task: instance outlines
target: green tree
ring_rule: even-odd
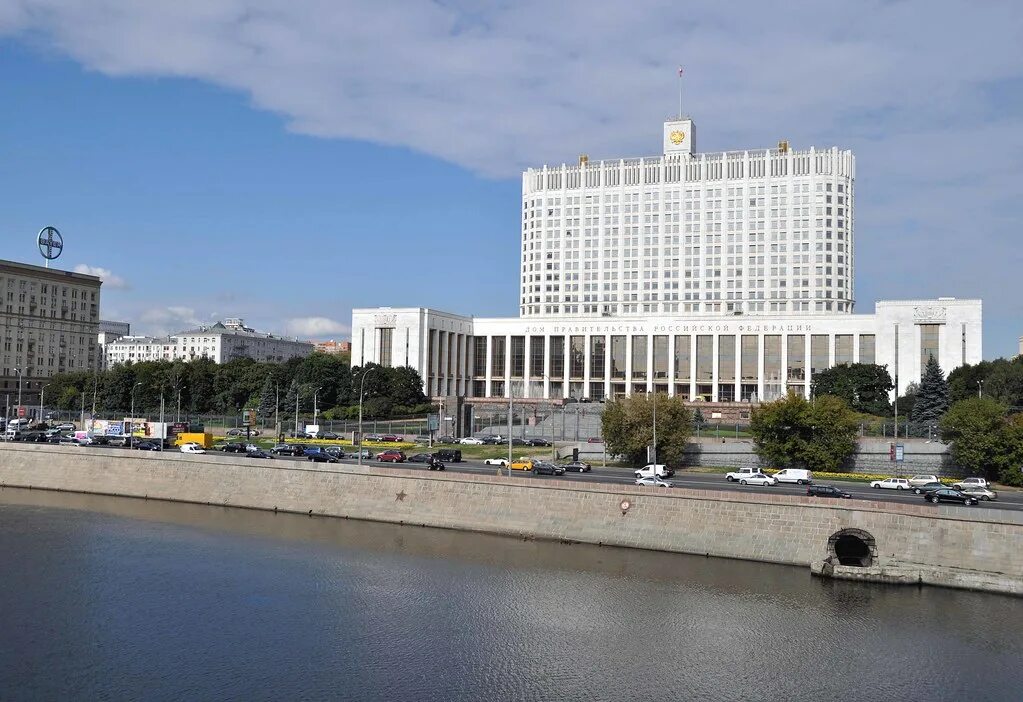
[[[812,383],[812,396],[817,397],[827,395],[841,397],[853,411],[885,417],[892,411],[888,394],[895,387],[886,367],[873,364],[843,364],[821,371],[814,375]]]
[[[949,386],[937,361],[932,355],[928,359],[911,417],[914,422],[926,423],[937,422],[947,411],[949,407]]]
[[[953,459],[958,466],[972,473],[1016,485],[1023,484],[1023,475],[1020,471],[1023,466],[1023,417],[1016,415],[1010,418],[1004,405],[991,398],[972,397],[954,404],[943,417],[940,424],[942,440],[951,445]]]
[[[907,385],[906,393],[897,399],[897,407],[893,407],[893,414],[895,409],[897,409],[900,417],[912,417],[913,410],[919,393],[919,383],[912,382]]]
[[[414,406],[428,401],[423,391],[423,382],[419,372],[408,366],[388,369],[387,386],[387,392],[389,397],[395,405]]]
[[[664,394],[635,394],[607,403],[602,416],[602,430],[608,453],[624,455],[632,464],[644,464],[647,458],[647,448],[653,441],[653,413],[656,404],[657,434],[656,450],[658,462],[673,466],[680,466],[683,462],[685,449],[693,432],[693,415],[680,397],[670,397]]]
[[[753,410],[750,427],[758,454],[764,461],[777,466],[803,466],[813,470],[838,471],[855,450],[858,425],[855,414],[841,398],[825,395],[808,402],[801,394],[793,393]]]
[[[989,361],[984,361],[974,365],[967,364],[954,369],[947,378],[950,394],[949,401],[952,403],[978,396],[979,384],[985,382],[992,372],[994,365]],[[997,359],[1003,361],[1005,359]]]
[[[277,407],[277,396],[276,387],[273,380],[272,374],[268,373],[265,378],[260,394],[257,410],[258,415],[264,419],[267,419],[273,416]]]
[[[292,380],[287,393],[284,398],[280,411],[281,417],[294,418],[298,395],[299,395],[299,385],[297,380]]]

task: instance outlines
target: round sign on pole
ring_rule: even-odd
[[[56,259],[61,255],[63,247],[63,240],[61,235],[57,229],[51,226],[47,226],[40,230],[37,241],[41,254],[47,261]]]

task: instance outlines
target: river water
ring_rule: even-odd
[[[931,588],[903,588],[816,580],[807,569],[619,549],[531,542],[491,536],[203,506],[6,489],[0,491],[0,695],[2,700],[811,700],[1023,700],[1023,599]]]

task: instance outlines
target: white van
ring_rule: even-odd
[[[780,483],[793,483],[801,485],[808,484],[812,484],[813,480],[813,476],[811,471],[802,469],[784,469],[777,472],[772,476]]]

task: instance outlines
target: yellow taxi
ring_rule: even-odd
[[[532,471],[533,467],[533,460],[525,457],[514,460],[510,465],[510,469],[514,470]]]

